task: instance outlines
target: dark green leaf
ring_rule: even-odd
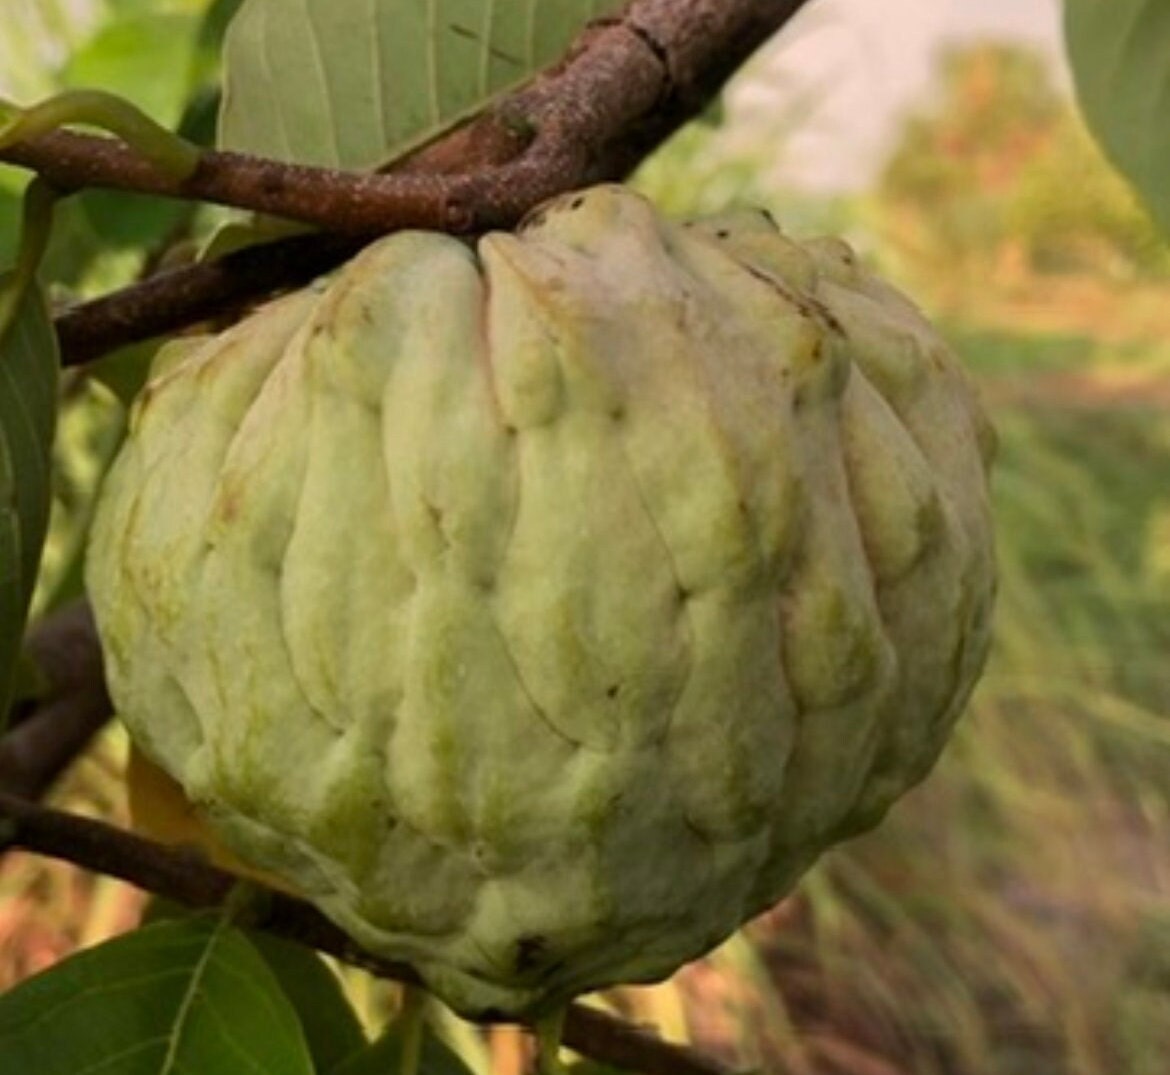
[[[107,1072],[111,1075],[197,1075],[226,1072],[241,1075],[312,1075],[313,1071],[297,1016],[262,959],[242,934],[213,917],[157,923],[69,958],[0,996],[0,1071],[41,1075],[77,1075],[81,1072]]]
[[[268,934],[251,932],[249,938],[280,984],[299,1017],[316,1070],[320,1072],[330,1071],[348,1057],[364,1050],[368,1043],[357,1017],[345,996],[337,976],[312,949]]]
[[[220,146],[290,161],[359,169],[381,165],[411,145],[429,138],[560,55],[584,22],[619,6],[618,0],[551,0],[521,4],[506,0],[462,0],[443,4],[392,0],[246,0],[230,25],[225,43],[225,97],[219,132]]]
[[[1170,37],[1170,4],[1157,0],[1066,0],[1065,29],[1079,101],[1090,125],[1112,159],[1136,187],[1163,228],[1170,230]]]
[[[72,199],[78,212],[84,215],[86,223],[97,241],[99,251],[107,247],[124,248],[150,248],[166,236],[186,210],[185,203],[114,191],[89,190]]]
[[[22,210],[21,193],[23,182],[17,179],[14,169],[0,168],[0,265],[9,266],[15,262],[18,245]],[[12,181],[8,182],[11,175]]]
[[[402,1033],[398,1025],[392,1025],[376,1041],[335,1068],[327,1070],[323,1075],[395,1075],[399,1071],[403,1045]],[[425,1031],[422,1048],[419,1075],[474,1075],[455,1053],[427,1027]]]
[[[217,77],[219,72],[221,50],[228,27],[244,0],[213,0],[204,17],[199,30],[197,41],[199,70],[197,74],[200,78],[209,79]]]
[[[221,57],[224,35],[242,0],[213,0],[206,12],[200,25],[196,40],[195,56],[191,74],[191,91],[178,131],[181,136],[200,145],[212,145],[215,141],[219,110],[221,106]]]
[[[174,204],[143,196],[91,190],[61,200],[56,206],[52,235],[41,265],[41,277],[67,288],[79,286],[102,254],[111,246],[137,246],[165,233],[177,210]],[[16,257],[22,183],[10,197],[7,187],[0,189],[0,264],[11,264]],[[114,287],[129,281],[127,273],[115,279],[102,280],[104,287]],[[16,216],[9,215],[14,207]]]
[[[317,1072],[328,1072],[347,1058],[364,1050],[368,1042],[355,1013],[346,998],[338,978],[313,949],[258,931],[247,931],[247,937],[276,979],[298,1016]],[[144,923],[188,921],[199,917],[199,913],[160,897],[153,897],[146,907],[141,918]]]
[[[218,85],[206,84],[194,90],[177,130],[179,135],[189,141],[202,146],[212,146],[215,140],[218,114],[221,101],[221,94]]]
[[[29,603],[33,591],[51,504],[50,456],[56,415],[58,363],[57,343],[43,295],[35,287],[27,291],[7,331],[0,339],[0,721],[5,714]],[[7,286],[11,277],[0,278],[0,293]]]

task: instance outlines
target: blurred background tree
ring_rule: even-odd
[[[939,56],[935,87],[928,106],[910,115],[877,181],[870,206],[872,223],[908,278],[945,307],[982,302],[990,281],[998,289],[1022,291],[1037,286],[1037,277],[1082,273],[1101,280],[1165,279],[1170,273],[1166,244],[1131,189],[1105,162],[1066,93],[1059,91],[1049,65],[1037,51],[1012,43],[985,42],[948,49]]]

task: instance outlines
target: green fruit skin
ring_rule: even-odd
[[[375,243],[327,282],[268,304],[225,334],[174,343],[134,408],[130,438],[104,488],[87,570],[116,706],[140,747],[176,778],[230,846],[260,868],[287,879],[370,950],[413,963],[440,998],[470,1017],[532,1015],[593,987],[664,977],[779,899],[827,846],[872,824],[933,765],[985,662],[995,578],[986,476],[994,439],[958,360],[909,301],[861,269],[843,242],[793,243],[759,212],[675,225],[626,188],[606,185],[548,203],[515,234],[488,234],[475,249],[441,234],[401,233]]]

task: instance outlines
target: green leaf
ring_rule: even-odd
[[[227,27],[239,8],[242,0],[213,0],[205,13],[197,35],[195,59],[192,70],[191,91],[184,114],[177,131],[180,135],[200,145],[214,145],[222,96],[220,84],[222,46]]]
[[[22,209],[21,195],[24,177],[14,178],[16,174],[14,169],[0,168],[0,265],[12,265],[15,261],[18,247]]]
[[[619,6],[617,0],[548,0],[520,3],[498,0],[246,0],[229,27],[225,43],[225,94],[219,133],[220,147],[255,153],[292,162],[360,169],[375,167],[446,128],[559,56],[585,22]]]
[[[107,246],[122,249],[149,248],[162,239],[176,224],[185,211],[185,205],[181,202],[113,191],[90,190],[77,195],[72,203],[98,241],[97,253]]]
[[[241,933],[212,917],[154,924],[73,956],[0,996],[0,1071],[41,1075],[78,1075],[81,1071],[122,1075],[176,1075],[222,1072],[259,1075],[312,1075],[313,1071],[298,1018],[262,959]]]
[[[68,288],[91,283],[86,276],[112,250],[128,251],[151,247],[165,238],[188,208],[185,203],[124,192],[95,190],[78,193],[58,203],[50,244],[41,265],[41,277]],[[24,175],[9,188],[4,182],[8,175],[0,175],[0,265],[11,264],[16,257]],[[131,261],[127,271],[113,278],[101,280],[104,291],[129,282],[135,267]]]
[[[368,1043],[356,1014],[347,999],[337,976],[313,949],[261,932],[250,932],[248,937],[283,989],[284,993],[298,1014],[316,1070],[322,1072],[329,1071],[347,1058],[364,1050]]]
[[[245,935],[277,981],[299,1018],[316,1072],[326,1072],[367,1047],[368,1042],[357,1016],[347,999],[339,979],[315,951],[305,946],[256,930],[248,930]],[[147,905],[142,916],[143,923],[196,921],[202,914],[156,895]]]
[[[111,22],[103,28],[81,49],[71,56],[62,74],[62,84],[67,87],[98,87],[128,98],[159,123],[171,127],[177,124],[189,95],[201,20],[191,15],[176,13],[133,14]]]
[[[1088,123],[1114,162],[1136,187],[1163,229],[1170,231],[1170,4],[1159,0],[1066,0],[1065,30],[1078,97]]]
[[[88,534],[96,508],[98,491],[126,434],[126,409],[91,375],[86,382],[74,385],[58,411],[53,457],[53,500],[49,528],[32,607],[39,615],[47,615],[84,595],[84,561]],[[89,368],[93,375],[104,361]]]
[[[403,1047],[402,1031],[393,1023],[376,1041],[335,1068],[324,1070],[324,1075],[395,1075],[399,1070]],[[419,1075],[472,1075],[471,1071],[463,1062],[428,1026],[423,1036]]]
[[[242,0],[212,0],[202,20],[197,39],[198,52],[196,78],[200,81],[211,81],[218,80],[222,47],[227,28],[241,6]]]
[[[56,416],[58,361],[57,343],[43,296],[35,286],[28,289],[0,343],[0,724],[7,709],[13,677],[47,526],[51,497],[50,456]],[[0,293],[10,283],[12,276],[0,277]]]

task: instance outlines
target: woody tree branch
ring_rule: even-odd
[[[300,237],[169,274],[64,314],[57,322],[66,364],[78,364],[121,344],[173,330],[308,279],[351,255],[362,240],[406,226],[466,233],[512,226],[534,205],[555,194],[600,180],[622,178],[650,151],[708,104],[729,76],[808,0],[632,0],[620,15],[585,29],[562,61],[492,107],[472,123],[384,172],[356,173],[286,164],[237,154],[207,151],[194,175],[183,181],[170,180],[119,142],[61,131],[0,150],[0,159],[34,170],[61,189],[98,186],[221,203],[299,220],[328,230],[329,236]]]
[[[81,600],[40,621],[25,639],[24,652],[44,684],[37,699],[14,707],[8,732],[0,739],[0,790],[29,799],[39,799],[111,716],[112,708],[103,676],[102,656],[89,606]]]

